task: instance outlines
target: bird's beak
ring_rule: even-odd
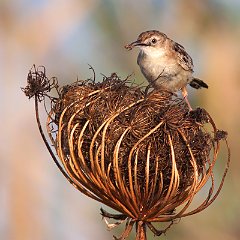
[[[134,47],[139,46],[147,46],[147,44],[140,42],[142,41],[136,40],[138,41],[135,41],[129,44],[125,45],[125,48],[128,50],[132,50]]]

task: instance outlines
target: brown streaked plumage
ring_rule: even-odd
[[[137,40],[125,46],[126,49],[131,50],[135,47],[139,47],[140,51],[138,57],[137,62],[143,74],[150,84],[155,88],[162,89],[174,92],[181,90],[184,97],[188,105],[190,110],[192,109],[187,99],[187,92],[186,88],[187,84],[197,89],[203,87],[208,89],[208,85],[201,80],[193,77],[193,69],[194,67],[192,59],[183,46],[169,38],[163,33],[156,30],[152,30],[141,33],[138,37]]]

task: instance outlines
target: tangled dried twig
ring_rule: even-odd
[[[116,210],[122,214],[112,214],[100,210],[110,229],[126,220],[126,229],[119,239],[126,239],[135,223],[137,227],[137,239],[146,239],[146,226],[156,235],[161,235],[173,224],[174,220],[202,211],[214,201],[220,192],[227,172],[230,159],[228,155],[227,165],[220,184],[216,192],[214,192],[215,183],[213,171],[220,147],[220,142],[223,138],[226,142],[226,132],[218,130],[209,114],[203,109],[197,109],[189,113],[186,105],[181,99],[173,98],[172,93],[152,91],[146,94],[137,86],[129,86],[115,74],[104,78],[100,84],[93,81],[79,81],[71,85],[58,89],[59,98],[52,100],[52,106],[47,118],[47,130],[52,144],[55,148],[59,159],[57,159],[43,133],[39,120],[37,104],[47,96],[46,92],[57,86],[56,82],[50,83],[44,72],[35,69],[28,74],[28,86],[23,90],[28,97],[35,96],[38,124],[44,140],[54,160],[65,177],[79,190],[86,195]],[[205,200],[196,209],[187,211],[195,196],[208,181],[212,182]],[[164,230],[157,230],[151,222],[170,222],[169,226]],[[119,221],[115,224],[109,224],[106,218],[112,218]],[[204,125],[210,125],[212,129],[207,131]]]

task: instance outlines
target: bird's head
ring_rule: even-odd
[[[138,47],[143,51],[147,53],[148,52],[152,52],[162,50],[164,47],[165,39],[166,41],[167,37],[164,33],[154,30],[150,30],[152,31],[146,31],[142,33],[138,36],[137,40],[125,46],[126,49],[131,50],[135,47]]]

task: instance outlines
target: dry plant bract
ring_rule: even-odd
[[[213,120],[207,111],[199,108],[190,112],[182,99],[177,98],[168,92],[152,91],[148,93],[138,86],[129,84],[128,79],[122,80],[115,74],[105,78],[100,82],[93,80],[78,81],[70,85],[59,88],[55,78],[47,79],[44,67],[38,68],[34,66],[28,74],[28,85],[23,90],[29,98],[35,97],[36,115],[39,129],[43,139],[53,159],[62,173],[72,185],[86,195],[106,205],[119,212],[119,214],[111,214],[101,208],[101,213],[109,229],[125,221],[126,227],[122,235],[118,239],[126,239],[135,224],[136,226],[136,239],[146,239],[146,229],[149,228],[154,234],[159,236],[167,230],[177,219],[197,213],[208,207],[217,197],[222,187],[228,169],[230,158],[226,132],[218,130]],[[228,152],[227,163],[220,183],[215,187],[214,174],[213,170],[218,156],[221,140],[226,144]],[[50,109],[47,113],[47,127],[48,139],[45,135],[40,122],[38,106],[43,100],[45,107],[50,99]],[[192,208],[190,206],[195,196],[208,181],[209,189],[198,207]],[[158,230],[154,227],[153,222],[165,222],[169,224],[162,230]],[[57,93],[57,97],[53,97],[48,94],[54,88]],[[110,224],[109,217],[117,221]],[[50,146],[54,146],[55,150]]]

